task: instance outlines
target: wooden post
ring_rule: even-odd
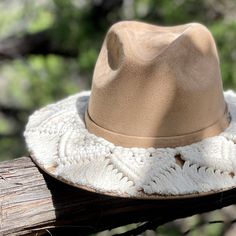
[[[195,214],[209,211],[236,203],[236,189],[208,196],[190,199],[178,200],[133,200],[100,195],[75,188],[54,179],[46,174],[42,173],[35,165],[29,157],[23,157],[10,161],[0,162],[0,235],[41,235],[50,231],[54,235],[73,235],[93,233],[131,223],[149,221],[155,223],[151,225],[157,226],[176,219],[189,216]]]

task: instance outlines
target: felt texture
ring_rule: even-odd
[[[163,27],[132,21],[125,21],[112,25],[106,36],[94,70],[91,94],[88,107],[88,115],[86,119],[87,127],[89,131],[118,145],[129,147],[135,146],[142,147],[165,147],[185,145],[199,141],[204,138],[216,135],[225,129],[228,124],[226,114],[224,115],[226,109],[223,94],[218,55],[213,37],[206,27],[200,24],[196,23],[170,27]],[[175,136],[182,136],[179,140]],[[124,136],[134,137],[129,139]],[[214,126],[215,122],[219,124]]]

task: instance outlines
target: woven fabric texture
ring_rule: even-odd
[[[232,91],[228,91],[224,93],[225,98],[231,117],[231,121],[229,127],[218,136],[205,139],[200,142],[188,146],[173,148],[125,148],[116,146],[109,142],[88,132],[84,123],[84,114],[86,110],[90,92],[86,91],[67,98],[54,104],[49,105],[37,111],[30,117],[24,134],[29,151],[33,158],[40,167],[51,175],[68,183],[80,187],[103,193],[121,196],[143,198],[150,197],[154,195],[161,196],[179,196],[220,191],[226,189],[236,186],[236,94]]]

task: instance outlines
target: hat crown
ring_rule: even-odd
[[[225,106],[217,51],[213,37],[205,26],[195,23],[171,27],[161,27],[138,22],[121,22],[112,26],[108,32],[105,39],[95,67],[86,123],[88,130],[118,145],[125,146],[151,146],[160,147],[186,145],[192,142],[198,141],[207,136],[216,135],[226,127]],[[208,132],[200,132],[215,124],[218,125]],[[185,136],[187,137],[179,139],[175,137]]]

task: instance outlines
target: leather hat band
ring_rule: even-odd
[[[205,138],[215,136],[222,132],[223,130],[227,128],[230,122],[230,115],[226,106],[225,112],[222,117],[211,125],[207,127],[197,131],[190,133],[182,135],[175,136],[159,137],[145,137],[131,136],[114,132],[106,129],[100,126],[94,122],[86,110],[85,117],[85,121],[88,131],[111,142],[116,145],[129,148],[132,147],[140,147],[144,148],[153,147],[157,148],[157,147],[161,148],[172,147],[183,146],[191,144],[202,140]]]

